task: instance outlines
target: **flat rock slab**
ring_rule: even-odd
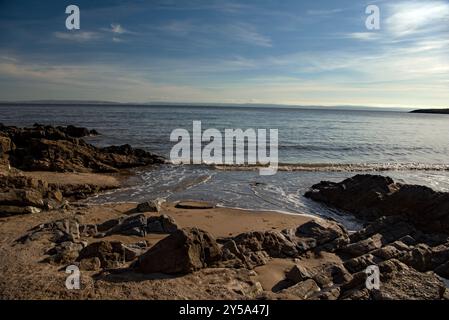
[[[211,209],[215,208],[216,205],[212,203],[200,201],[179,201],[175,206],[175,208],[182,209]]]

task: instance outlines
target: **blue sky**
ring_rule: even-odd
[[[44,1],[0,0],[0,100],[35,100],[44,99],[103,100],[125,102],[165,101],[170,102],[270,103],[305,105],[352,105],[420,107],[449,107],[449,1],[362,1],[348,0],[330,1],[268,0],[240,1],[206,0],[181,1],[169,0],[135,1],[54,0]],[[65,27],[65,7],[70,4],[78,5],[81,12],[81,29],[69,31]],[[380,8],[380,30],[369,31],[365,28],[366,6],[375,4]]]

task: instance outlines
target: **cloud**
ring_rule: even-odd
[[[111,24],[111,32],[118,34],[122,34],[127,33],[127,29],[126,31],[120,24]]]
[[[378,33],[374,32],[355,32],[353,33],[349,33],[344,36],[347,38],[349,38],[359,40],[363,40],[367,41],[379,39],[380,37],[380,35]]]
[[[70,41],[83,42],[87,42],[99,39],[101,36],[100,34],[96,32],[80,31],[69,31],[65,32],[54,32],[54,36],[59,39]]]
[[[259,33],[254,26],[244,23],[229,25],[227,29],[231,37],[235,40],[257,46],[266,47],[272,47],[272,40],[268,37]]]
[[[393,36],[398,37],[411,36],[411,35],[435,32],[445,30],[447,31],[449,26],[449,3],[441,1],[404,1],[404,2],[389,4],[387,8],[389,15],[385,22],[387,29]]]
[[[336,9],[318,10],[307,10],[307,14],[309,15],[316,16],[327,16],[342,12],[344,10],[340,8],[334,8]]]

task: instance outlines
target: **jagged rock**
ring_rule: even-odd
[[[349,237],[347,232],[345,228],[339,224],[335,222],[331,221],[317,220],[312,220],[300,226],[296,229],[295,236],[299,238],[308,239],[313,239],[317,246],[320,250],[332,252],[346,245],[349,241]]]
[[[310,279],[309,279],[302,282],[295,284],[295,285],[281,291],[281,293],[294,295],[299,297],[301,299],[306,300],[310,298],[321,290],[314,280]]]
[[[404,300],[436,300],[443,299],[446,289],[444,284],[434,273],[425,273],[419,272],[395,259],[392,259],[381,263],[378,266],[380,270],[381,278],[381,282],[380,289],[373,296],[374,299]]]
[[[81,137],[96,133],[84,128],[79,128],[72,126],[55,128],[50,126],[37,125],[31,128],[23,128],[0,126],[0,133],[2,137],[7,137],[16,147],[8,152],[11,166],[24,170],[33,170],[67,172],[67,171],[84,172],[115,172],[119,169],[124,168],[128,168],[159,163],[165,161],[160,157],[139,149],[133,149],[129,145],[106,147],[108,148],[98,148],[85,142]]]
[[[313,189],[304,195],[316,201],[322,202],[333,207],[350,212],[356,216],[372,221],[382,216],[398,216],[403,217],[409,221],[414,227],[426,233],[440,233],[449,234],[449,193],[440,192],[436,192],[431,189],[424,186],[410,185],[395,183],[391,178],[382,176],[370,175],[357,175],[338,183],[324,181],[311,187]]]
[[[365,270],[368,266],[373,265],[374,265],[382,260],[378,258],[371,254],[367,254],[345,261],[344,264],[345,268],[349,270],[352,273],[361,272],[359,271]]]
[[[297,264],[291,268],[289,272],[288,271],[285,278],[295,284],[306,280],[312,278],[312,276],[310,272],[304,267],[298,264]]]
[[[142,212],[138,214],[133,214],[125,218],[111,219],[96,226],[99,233],[96,237],[102,237],[116,234],[140,236],[143,237],[148,233],[155,233],[168,234],[173,233],[179,229],[174,219],[167,215],[155,216],[146,217]]]
[[[152,273],[178,274],[189,273],[205,267],[210,266],[220,260],[221,256],[221,250],[213,237],[208,233],[196,228],[185,228],[177,231],[157,243],[139,258],[134,267],[136,271],[149,274]]]
[[[339,250],[339,254],[341,254],[347,257],[357,257],[370,252],[376,249],[380,249],[382,246],[382,235],[378,234],[371,237],[348,245]]]
[[[137,256],[136,252],[128,247],[122,243],[118,241],[101,241],[99,242],[92,243],[80,251],[77,261],[81,262],[82,260],[97,257],[100,261],[102,268],[114,268],[119,266],[128,261],[134,260]]]
[[[277,258],[294,257],[298,254],[296,244],[289,240],[283,233],[275,231],[267,231],[265,232],[250,232],[241,234],[226,242],[223,246],[223,260],[227,261],[228,265],[243,266],[251,269],[266,263],[269,257]]]
[[[419,271],[424,272],[432,269],[432,250],[427,245],[423,244],[419,244],[411,250],[403,253],[398,256],[398,261],[399,260],[409,266],[410,266]]]
[[[80,238],[79,223],[76,219],[63,219],[55,221],[41,224],[33,228],[26,234],[17,240],[17,242],[24,243],[36,240],[40,238],[44,235],[50,235],[50,240],[56,243],[69,242],[73,242]]]
[[[50,256],[43,261],[54,264],[72,264],[77,258],[79,253],[83,248],[83,244],[67,241],[59,244],[54,247],[47,252]]]
[[[119,234],[125,235],[146,236],[147,217],[143,214],[134,214],[124,219],[117,225],[106,231],[106,235]]]

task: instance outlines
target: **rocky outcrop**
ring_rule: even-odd
[[[68,172],[114,172],[124,168],[129,168],[163,162],[162,158],[140,149],[134,149],[128,145],[99,148],[85,142],[81,138],[87,135],[96,134],[96,132],[88,129],[71,126],[65,127],[57,127],[38,125],[28,128],[9,127],[0,124],[0,130],[2,150],[2,154],[7,153],[11,166],[24,170]],[[14,145],[14,148],[8,147],[8,143]]]
[[[373,175],[357,175],[338,183],[324,181],[313,186],[311,191],[307,192],[304,196],[328,205],[351,213],[360,218],[371,221],[382,216],[399,216],[421,231],[428,233],[442,233],[449,234],[449,193],[432,191],[432,189],[422,186],[396,183],[388,177]]]
[[[140,257],[133,267],[137,272],[149,274],[154,273],[177,274],[183,274],[192,272],[216,264],[221,258],[222,252],[219,246],[213,237],[208,233],[196,228],[185,228],[187,229],[178,230],[156,244]]]
[[[144,214],[140,213],[141,214],[133,214],[129,216],[106,221],[96,226],[98,233],[95,237],[102,237],[115,234],[139,236],[143,237],[147,234],[155,233],[160,234],[170,234],[175,232],[178,230],[178,226],[173,218],[167,215],[151,216],[147,218]]]

